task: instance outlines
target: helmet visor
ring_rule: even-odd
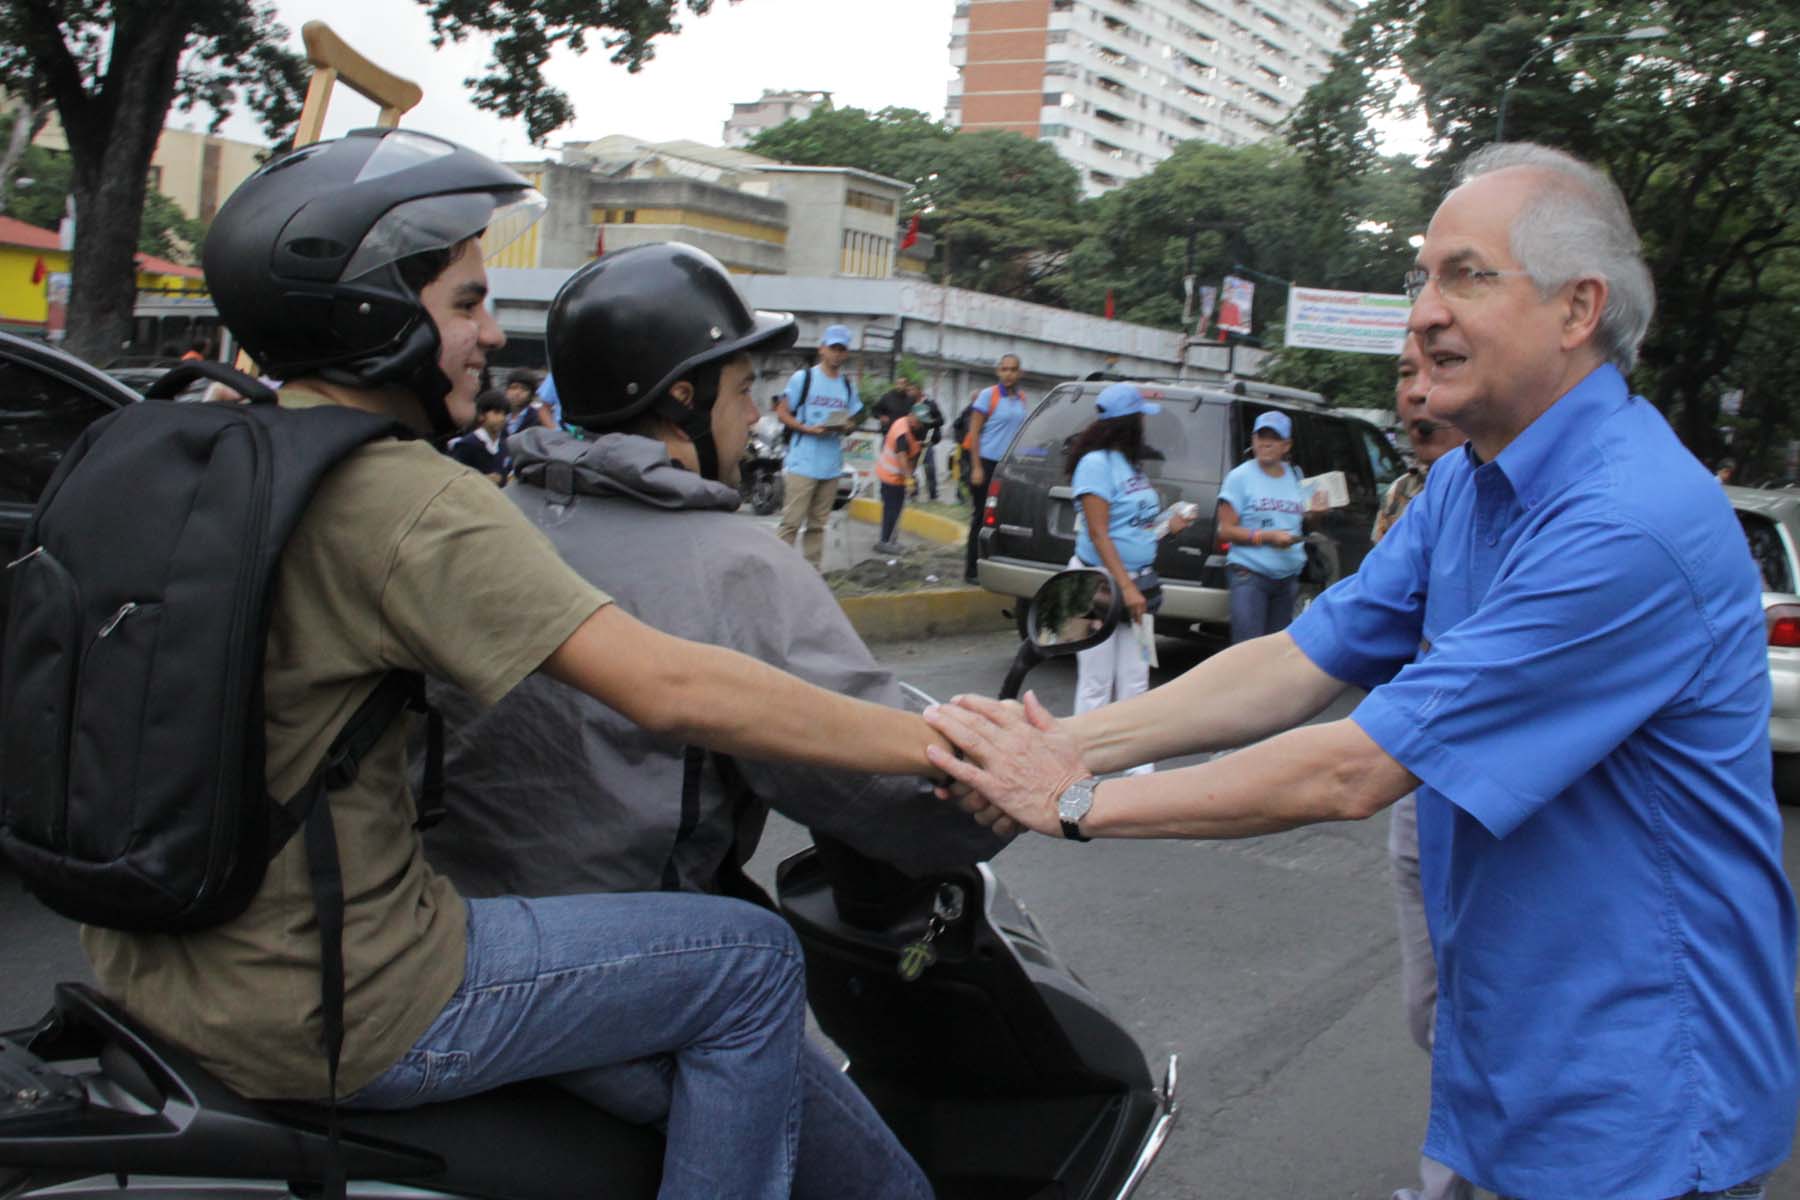
[[[340,282],[351,282],[416,254],[452,248],[471,238],[483,236],[483,256],[491,256],[524,234],[543,215],[548,203],[538,190],[527,187],[498,192],[469,192],[425,197],[405,202],[388,211],[375,224],[354,252],[340,277]]]

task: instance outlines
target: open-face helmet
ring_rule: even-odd
[[[439,333],[421,303],[420,255],[446,251],[484,233],[482,252],[490,255],[531,227],[545,209],[544,198],[515,172],[465,147],[415,130],[358,129],[338,139],[309,144],[271,161],[243,183],[221,207],[208,232],[202,255],[207,284],[223,321],[265,373],[283,379],[311,376],[359,387],[401,384],[416,392],[433,426],[446,429],[451,421],[443,403],[452,386],[438,365]]]
[[[716,391],[697,389],[691,408],[668,394],[672,385],[704,367],[744,352],[779,350],[792,346],[798,334],[792,315],[750,311],[724,268],[711,254],[682,243],[652,243],[626,248],[606,255],[574,272],[551,303],[547,326],[548,354],[565,421],[595,431],[615,430],[650,411],[671,420],[695,443],[704,476],[716,480],[718,464],[710,428]]]

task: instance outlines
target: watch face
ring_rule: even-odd
[[[1060,820],[1077,824],[1086,816],[1092,805],[1093,792],[1097,781],[1089,778],[1077,782],[1064,791],[1058,802],[1058,814]]]

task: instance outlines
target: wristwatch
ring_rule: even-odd
[[[1099,781],[1093,775],[1074,782],[1062,792],[1057,802],[1058,814],[1065,838],[1083,842],[1092,840],[1081,833],[1079,826],[1081,820],[1087,816],[1092,806],[1094,793]]]

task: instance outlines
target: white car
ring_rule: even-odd
[[[1785,803],[1800,804],[1800,491],[1726,487],[1726,494],[1736,511],[1762,576],[1764,609],[1768,633],[1768,656],[1773,696],[1770,729],[1776,796]]]

